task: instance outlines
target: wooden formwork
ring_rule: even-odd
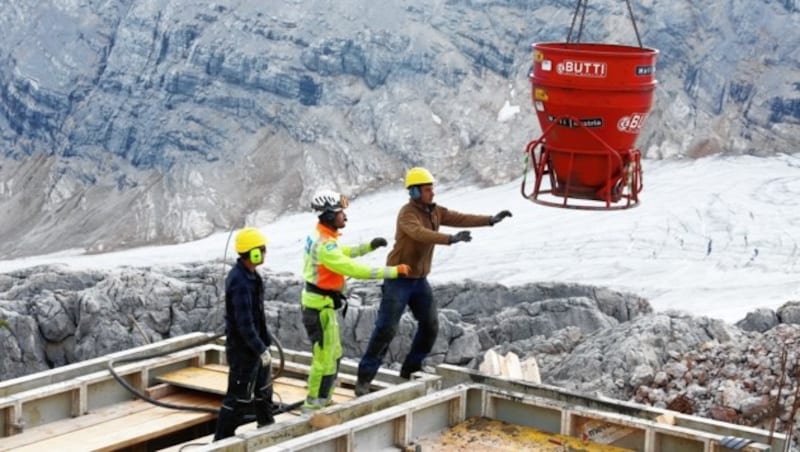
[[[164,356],[121,365],[117,369],[118,374],[134,387],[142,391],[155,382],[159,375],[182,367],[202,365],[208,361],[220,359],[220,347],[212,344],[191,346],[196,343],[210,339],[209,335],[197,333],[117,353],[75,364],[10,380],[0,383],[0,437],[15,435],[30,429],[61,420],[81,416],[96,410],[133,399],[132,395],[116,382],[107,370],[109,359],[123,359],[134,356],[161,353],[170,353]]]
[[[723,422],[711,419],[679,413],[646,405],[607,398],[590,396],[549,385],[532,383],[500,377],[489,376],[475,371],[456,366],[441,365],[436,368],[436,374],[441,376],[443,388],[465,383],[481,383],[499,390],[539,397],[546,400],[552,400],[567,406],[573,406],[577,409],[601,413],[606,413],[610,416],[617,415],[653,422],[662,425],[658,420],[668,416],[674,428],[694,432],[704,432],[719,438],[729,437],[740,438],[762,444],[771,444],[773,451],[784,451],[787,437],[779,432],[772,435],[766,430]],[[728,450],[724,448],[714,449],[712,443],[712,450]],[[656,448],[651,450],[664,450]]]
[[[197,333],[0,383],[0,450],[26,447],[34,450],[45,445],[51,450],[110,450],[126,447],[153,449],[154,444],[171,445],[193,443],[192,450],[374,451],[379,450],[411,450],[494,449],[618,451],[623,450],[662,452],[684,451],[721,452],[732,450],[722,446],[724,438],[743,438],[753,442],[744,451],[784,450],[785,436],[760,430],[662,410],[642,405],[580,394],[549,386],[493,377],[455,366],[439,365],[434,374],[418,372],[410,382],[400,378],[396,371],[381,370],[373,386],[374,393],[355,399],[352,393],[358,363],[343,359],[334,405],[316,413],[327,421],[322,426],[311,417],[299,413],[280,415],[276,424],[257,430],[254,424],[241,428],[236,436],[213,444],[207,435],[215,416],[211,413],[189,413],[157,408],[134,398],[115,381],[106,368],[110,358],[121,364],[114,368],[130,385],[156,399],[217,407],[227,378],[222,343],[210,335]],[[276,391],[293,400],[303,400],[311,354],[284,350],[284,375],[275,381]],[[175,434],[183,435],[190,430],[199,434],[175,442]],[[124,363],[127,358],[156,354],[160,356]],[[669,423],[659,421],[667,413],[673,422]]]
[[[280,442],[263,450],[270,451],[338,451],[415,450],[418,445],[424,451],[446,450],[459,447],[448,435],[449,431],[472,419],[471,426],[482,425],[484,431],[464,442],[463,446],[477,450],[492,445],[497,450],[517,450],[522,436],[525,450],[540,451],[573,449],[591,451],[625,450],[663,452],[720,452],[729,450],[719,445],[724,436],[716,434],[601,410],[573,405],[556,400],[514,392],[479,383],[456,385],[391,407],[379,410],[318,431],[288,438],[281,434],[280,426],[253,433],[249,441],[241,438],[209,446],[208,450],[260,450],[265,444],[259,444],[252,440],[260,436],[282,436]],[[762,443],[750,443],[743,451],[768,451],[771,447]],[[493,441],[481,444],[482,436]],[[371,400],[363,400],[360,404],[369,405]]]

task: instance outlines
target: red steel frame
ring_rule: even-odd
[[[526,179],[524,176],[521,186],[522,196],[538,204],[555,207],[589,210],[619,210],[637,206],[639,202],[638,194],[643,188],[641,165],[641,152],[637,149],[629,149],[622,154],[612,147],[574,117],[565,116],[552,122],[543,132],[539,138],[528,143],[524,152],[529,156],[535,179],[533,192],[529,195],[525,194]],[[582,155],[596,156],[603,153],[608,160],[606,180],[607,194],[604,199],[573,192],[572,182],[568,178],[565,186],[560,187],[554,173],[550,157],[551,152],[546,145],[546,137],[561,120],[568,120],[567,124],[576,124],[583,129],[602,146],[603,150],[558,150],[558,154],[568,154],[570,159],[567,173],[571,173],[576,159],[580,159]],[[604,206],[585,204],[570,204],[569,199],[579,199],[604,202]],[[542,193],[562,198],[561,202],[548,201],[539,197]],[[550,188],[543,190],[541,186],[545,173],[549,176]],[[622,168],[621,179],[612,175],[612,168]],[[541,146],[541,151],[537,159],[535,151],[537,146]],[[615,198],[613,191],[615,186],[621,187]],[[611,205],[625,199],[624,204]]]

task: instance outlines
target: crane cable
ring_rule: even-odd
[[[567,37],[566,43],[574,42],[577,43],[580,42],[584,27],[586,11],[588,3],[588,0],[578,0],[575,10],[573,14],[572,20]],[[631,22],[639,47],[643,47],[633,11],[630,0],[626,0],[627,8]],[[574,41],[572,39],[575,26],[579,14],[580,12],[580,20],[577,32]]]

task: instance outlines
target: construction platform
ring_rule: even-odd
[[[109,361],[124,363],[113,367],[118,375],[131,386],[157,402],[218,409],[227,381],[223,339],[197,333],[0,383],[0,450],[113,450],[340,451],[448,451],[452,450],[609,451],[700,451],[707,452],[784,450],[785,436],[755,429],[672,412],[637,404],[582,395],[549,386],[493,377],[454,366],[440,365],[433,374],[420,372],[409,382],[394,372],[381,370],[369,395],[353,398],[357,363],[343,359],[333,405],[310,416],[294,410],[277,415],[275,424],[259,429],[252,422],[239,427],[235,437],[212,443],[215,413],[158,407],[135,397],[115,380],[108,369]],[[282,372],[274,382],[275,400],[285,406],[297,406],[305,397],[310,354],[284,350]]]

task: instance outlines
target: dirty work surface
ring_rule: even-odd
[[[456,425],[439,435],[420,439],[413,445],[419,445],[422,452],[443,452],[457,450],[490,450],[494,452],[507,451],[562,452],[622,452],[631,450],[612,446],[588,442],[577,438],[545,432],[533,428],[485,418],[472,417]],[[415,450],[413,446],[406,450]]]

